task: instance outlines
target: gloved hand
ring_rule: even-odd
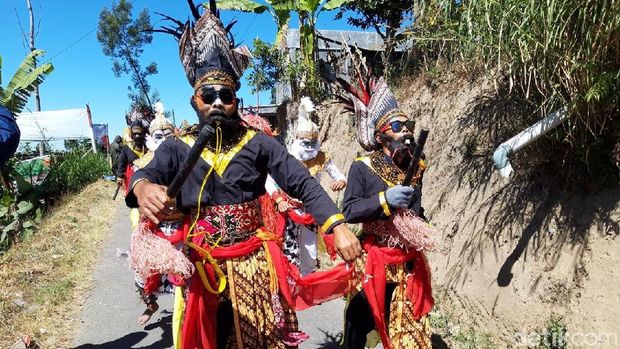
[[[396,185],[396,186],[389,188],[385,193],[386,200],[389,205],[395,208],[407,208],[410,203],[415,190],[409,186]]]

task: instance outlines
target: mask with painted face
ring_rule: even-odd
[[[314,158],[317,156],[320,149],[320,142],[316,139],[298,138],[293,141],[291,148],[291,152],[293,156],[299,160],[306,161]]]
[[[155,130],[151,135],[147,135],[146,138],[146,145],[149,150],[154,151],[155,151],[159,146],[166,138],[167,137],[164,131],[165,130]]]

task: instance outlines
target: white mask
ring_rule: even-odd
[[[291,152],[294,157],[299,160],[306,161],[312,159],[316,157],[320,149],[320,142],[317,140],[312,140],[305,138],[296,138],[293,142],[291,146]]]

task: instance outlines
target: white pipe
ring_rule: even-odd
[[[565,107],[562,108],[557,110],[538,122],[524,130],[515,136],[498,146],[493,155],[493,160],[501,176],[506,178],[509,177],[513,170],[508,157],[521,149],[556,127],[568,117],[568,114]]]

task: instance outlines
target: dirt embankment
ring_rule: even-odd
[[[548,325],[552,317],[561,316],[569,334],[588,335],[591,341],[597,338],[597,347],[616,347],[604,337],[615,333],[620,346],[620,272],[617,267],[620,263],[620,224],[620,189],[595,192],[577,192],[560,187],[553,169],[547,167],[536,142],[512,160],[515,173],[509,180],[501,179],[494,169],[491,157],[496,146],[528,125],[515,125],[515,115],[526,112],[527,104],[515,97],[506,96],[498,97],[493,83],[483,78],[468,82],[455,77],[433,82],[422,78],[403,82],[397,92],[402,108],[416,117],[418,130],[423,126],[432,130],[425,150],[430,166],[425,177],[423,203],[432,222],[443,234],[443,248],[429,255],[433,273],[435,294],[442,312],[451,313],[450,318],[483,333],[488,333],[500,348],[535,344],[536,334]],[[323,148],[346,173],[350,164],[363,151],[354,140],[351,117],[341,113],[337,106],[324,105],[320,108]],[[515,338],[524,332],[529,336],[526,343]],[[574,344],[582,337],[574,337]]]

